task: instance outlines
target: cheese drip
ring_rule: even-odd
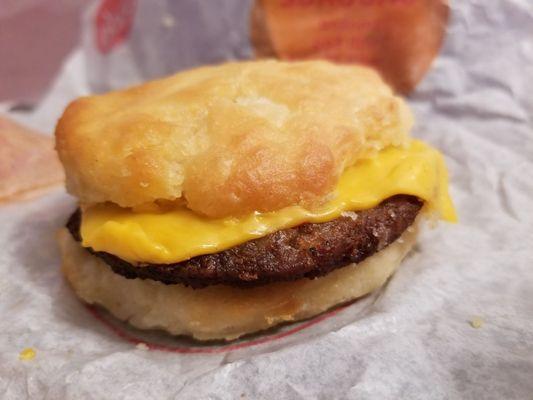
[[[448,192],[448,177],[442,154],[420,141],[412,141],[408,147],[390,147],[381,151],[373,158],[361,161],[346,169],[340,178],[331,200],[319,208],[310,210],[300,206],[293,206],[266,213],[257,212],[241,217],[229,217],[217,219],[208,218],[197,214],[181,205],[170,209],[154,207],[148,211],[126,209],[110,203],[93,205],[83,210],[81,227],[82,245],[98,251],[107,252],[130,262],[158,263],[163,264],[175,263],[200,255],[218,252],[262,236],[307,222],[318,223],[330,221],[338,217],[345,211],[354,211],[372,208],[391,196],[402,194],[417,196],[425,201],[427,210],[450,222],[456,221],[456,214]]]

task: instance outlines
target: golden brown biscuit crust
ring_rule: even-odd
[[[113,202],[125,207],[136,206],[162,199],[169,200],[184,198],[189,208],[209,216],[237,215],[254,210],[268,211],[299,203],[317,203],[331,191],[344,168],[386,146],[404,144],[412,124],[412,117],[404,102],[394,94],[375,72],[362,66],[342,66],[320,61],[300,62],[254,61],[199,68],[125,90],[102,95],[81,98],[71,103],[60,120],[56,129],[57,149],[67,172],[67,188],[84,202]]]

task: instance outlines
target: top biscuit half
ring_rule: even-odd
[[[56,130],[56,147],[65,168],[68,191],[85,203],[113,202],[123,207],[136,207],[161,201],[178,201],[198,213],[211,217],[240,215],[253,211],[271,211],[292,205],[314,206],[323,203],[334,188],[344,169],[390,145],[398,146],[408,142],[413,119],[405,102],[394,94],[375,71],[365,67],[338,65],[323,61],[286,62],[268,61],[237,62],[188,70],[169,77],[111,93],[80,98],[70,104],[59,121]]]

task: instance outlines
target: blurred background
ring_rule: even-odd
[[[81,15],[88,2],[84,0],[0,0],[0,102],[5,101],[30,105],[35,104],[42,95],[58,72],[64,60],[79,42],[81,30]]]
[[[219,1],[177,0],[0,0],[0,141],[23,130],[1,122],[9,118],[28,128],[52,136],[57,120],[69,102],[80,96],[114,90],[196,66],[252,58],[277,58],[285,60],[326,59],[342,63],[361,63],[376,68],[396,91],[406,96],[417,117],[414,135],[431,135],[440,141],[450,137],[450,131],[461,132],[466,129],[498,143],[515,143],[518,152],[533,152],[529,138],[531,128],[533,78],[533,2],[529,0],[230,0]],[[0,146],[0,158],[9,158],[14,152]],[[28,145],[20,146],[19,160],[29,160],[24,151]],[[3,161],[11,168],[16,163]]]
[[[448,20],[449,8],[446,0],[227,0],[220,2],[189,0],[0,0],[0,111],[9,112],[14,118],[49,131],[59,112],[72,97],[116,89],[198,65],[218,63],[228,60],[267,57],[286,59],[323,58],[345,63],[356,62],[371,65],[380,70],[387,81],[402,93],[409,93],[424,76],[441,47]],[[48,118],[35,113],[37,107],[51,92],[54,99],[47,107]]]

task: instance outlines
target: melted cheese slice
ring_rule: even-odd
[[[149,211],[135,211],[107,203],[94,205],[83,210],[81,232],[83,246],[110,253],[130,262],[139,262],[169,264],[185,260],[198,255],[218,252],[259,237],[307,222],[319,223],[329,221],[338,217],[344,212],[372,208],[387,198],[399,194],[413,195],[425,200],[427,210],[450,222],[456,221],[456,214],[448,192],[448,178],[443,158],[439,152],[420,141],[414,141],[407,147],[391,147],[381,151],[374,158],[361,161],[345,170],[330,201],[319,208],[311,210],[298,206],[292,206],[277,211],[264,213],[256,212],[246,216],[212,219],[201,216],[182,206],[168,210],[155,207]]]

